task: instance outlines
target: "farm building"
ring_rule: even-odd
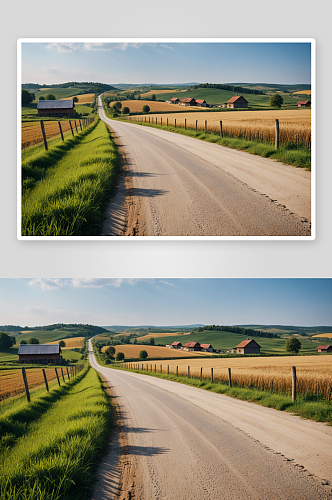
[[[182,347],[182,346],[181,342],[176,341],[172,343],[171,347],[175,349],[181,349]]]
[[[196,100],[193,98],[187,97],[189,98],[185,98],[181,99],[180,104],[186,106],[196,106]]]
[[[196,105],[199,106],[203,107],[207,107],[207,104],[205,100],[196,100]]]
[[[298,103],[297,101],[298,107],[310,107],[311,105],[311,101],[299,101]]]
[[[247,108],[248,106],[248,101],[242,96],[237,96],[239,95],[232,97],[231,99],[227,101],[227,108]]]
[[[206,352],[214,352],[214,350],[211,344],[201,344],[201,351]]]
[[[260,354],[260,348],[262,347],[253,340],[247,339],[249,340],[242,341],[236,348],[236,352],[239,354]]]
[[[199,343],[197,342],[193,342],[187,341],[189,342],[184,343],[182,347],[183,347],[183,349],[190,351],[200,351],[201,349],[201,347]]]
[[[26,344],[24,345],[20,345],[18,353],[19,362],[26,363],[40,363],[44,364],[51,363],[57,364],[62,362],[61,347],[57,344],[46,344],[42,345],[36,344]]]
[[[177,97],[173,97],[170,102],[173,104],[179,104],[180,102],[180,101]]]
[[[38,116],[70,117],[74,116],[75,112],[74,107],[74,100],[40,100],[37,106],[37,110]]]
[[[318,346],[318,352],[325,353],[332,352],[332,345],[322,345]]]

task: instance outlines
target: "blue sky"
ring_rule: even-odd
[[[97,43],[64,41],[60,40],[47,43],[22,43],[22,83],[56,84],[71,81],[96,81],[109,84],[126,83],[153,83],[160,84],[193,82],[206,83],[271,83],[288,84],[311,83],[311,43],[210,43],[175,43],[170,41],[143,43]]]
[[[66,323],[88,323],[103,326],[115,324],[127,326],[149,324],[157,325],[204,324],[290,324],[298,326],[332,326],[332,279],[168,279],[100,279],[48,279],[39,279],[0,279],[0,325],[11,324],[23,326],[35,326],[61,322]]]

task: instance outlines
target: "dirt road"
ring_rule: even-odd
[[[120,450],[118,444],[114,445],[104,463],[92,499],[116,498],[116,484],[122,476],[120,499],[151,500],[206,500],[216,499],[239,500],[319,500],[332,498],[332,428],[322,424],[304,420],[292,415],[172,382],[147,376],[100,367],[95,360],[90,346],[89,361],[108,382],[119,406],[126,441]],[[114,463],[114,456],[119,453],[120,466]]]
[[[310,236],[311,210],[310,172],[271,160],[166,131],[108,119],[103,109],[99,108],[100,117],[110,126],[118,138],[125,161],[127,188],[121,179],[118,199],[112,201],[110,212],[115,214],[115,225],[111,215],[103,230],[103,235],[171,236]]]

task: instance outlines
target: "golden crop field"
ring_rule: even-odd
[[[66,346],[61,348],[62,350],[69,349],[78,348],[82,348],[83,346],[83,342],[85,337],[75,337],[71,338],[61,339],[65,342]],[[54,341],[52,342],[48,342],[48,344],[57,344],[60,342],[58,341]]]
[[[185,357],[190,356],[196,356],[200,357],[204,356],[200,353],[197,353],[180,350],[172,349],[166,347],[145,345],[133,344],[124,344],[115,346],[116,355],[119,352],[123,352],[126,358],[138,358],[141,350],[146,350],[149,357],[162,357],[169,358],[183,356]],[[107,346],[102,347],[102,352],[104,352]]]
[[[22,122],[21,129],[21,148],[23,149],[43,142],[43,139],[40,122],[38,121],[33,121],[31,122]],[[51,137],[60,136],[59,126],[57,121],[44,121],[45,134],[48,140]],[[70,131],[69,121],[61,121],[61,127],[64,134]]]
[[[292,93],[294,94],[302,94],[311,95],[311,90],[302,90],[304,91],[298,91]]]
[[[0,401],[7,398],[23,393],[25,391],[23,379],[22,372],[20,368],[16,368],[11,370],[0,370]],[[29,389],[39,385],[44,384],[44,380],[43,373],[41,368],[27,368],[26,372]],[[56,378],[55,368],[46,368],[45,371],[48,382]]]
[[[324,333],[326,334],[321,334],[313,335],[313,337],[318,338],[325,338],[332,339],[332,333]]]
[[[231,368],[232,380],[234,384],[248,388],[257,388],[261,390],[270,390],[274,392],[292,393],[291,367],[296,365],[297,379],[297,393],[323,394],[329,401],[332,397],[332,356],[323,354],[318,359],[317,355],[311,356],[264,357],[226,358],[207,358],[184,360],[175,360],[169,359],[157,364],[159,370],[160,364],[164,373],[167,369],[167,364],[171,373],[176,373],[176,366],[178,366],[179,374],[187,375],[189,365],[191,376],[199,376],[201,366],[203,369],[203,378],[211,378],[211,368],[213,368],[214,380],[228,383],[228,368]]]
[[[93,93],[89,93],[91,94],[83,94],[75,96],[65,98],[59,99],[62,100],[71,100],[74,98],[72,97],[76,97],[78,98],[78,102],[77,104],[93,103],[95,94]]]
[[[148,116],[155,121],[156,116],[160,125],[160,117],[164,126],[168,117],[168,125],[173,127],[175,118],[177,127],[184,127],[185,119],[187,128],[195,128],[196,119],[198,130],[204,130],[205,126],[205,120],[207,120],[207,130],[219,134],[220,128],[220,121],[222,121],[222,128],[225,135],[237,138],[244,138],[248,140],[268,141],[273,143],[275,139],[275,119],[279,119],[279,125],[280,143],[301,143],[307,148],[311,147],[311,109],[283,110],[249,111],[213,112],[193,112],[199,108],[188,109],[189,113],[177,113],[158,115],[153,113],[157,111],[150,106],[152,112],[147,115],[133,116],[129,117],[131,121],[144,121],[148,121]],[[173,110],[176,105],[168,104]],[[131,109],[129,105],[130,111],[135,113],[136,109]],[[131,101],[134,102],[144,102],[142,101]],[[168,103],[161,103],[165,105]]]
[[[123,107],[129,107],[131,113],[136,112],[142,112],[143,105],[148,105],[151,112],[155,113],[163,111],[176,111],[179,109],[191,112],[202,108],[199,107],[193,107],[195,106],[186,107],[172,104],[164,102],[155,101],[137,100],[127,100],[125,101],[121,101]],[[111,108],[113,103],[112,102],[109,105]]]

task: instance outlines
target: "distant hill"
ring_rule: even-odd
[[[98,326],[87,324],[67,324],[59,323],[57,324],[48,325],[32,327],[27,326],[23,327],[15,325],[0,325],[0,331],[14,334],[18,334],[21,332],[36,332],[40,331],[47,332],[57,331],[61,330],[61,331],[70,333],[72,335],[84,335],[85,331],[87,335],[92,334],[99,334],[108,331],[103,328]]]
[[[277,91],[285,91],[292,92],[304,90],[311,90],[311,84],[286,84],[264,83],[229,83],[229,85],[237,86],[241,86],[246,88],[261,89]]]
[[[288,325],[266,325],[250,324],[248,325],[233,325],[239,327],[246,328],[250,328],[260,330],[270,331],[276,333],[288,332],[293,334],[298,333],[302,335],[310,336],[321,333],[332,333],[332,326],[315,326],[311,327]]]
[[[41,91],[48,89],[73,89],[74,91],[73,95],[75,95],[75,89],[77,95],[85,93],[97,93],[99,94],[111,90],[118,90],[117,88],[110,85],[97,82],[66,82],[68,83],[56,84],[40,84],[28,83],[22,84],[22,89]]]

